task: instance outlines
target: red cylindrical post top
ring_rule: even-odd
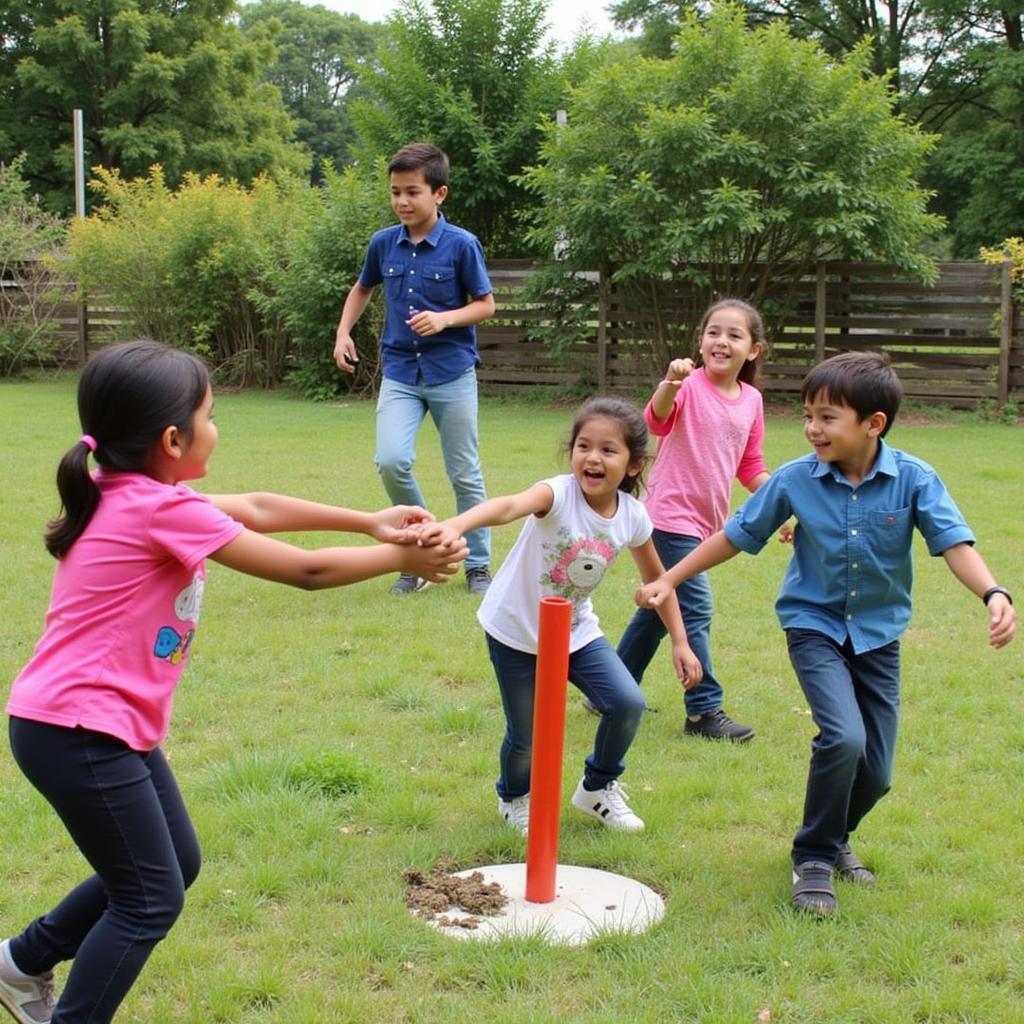
[[[555,878],[557,862],[563,755],[569,658],[569,641],[572,617],[572,602],[566,598],[544,597],[540,602],[534,703],[529,824],[527,843],[526,901],[538,903],[552,902],[555,897]]]

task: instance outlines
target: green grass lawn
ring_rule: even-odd
[[[388,579],[313,595],[237,575],[212,564],[202,622],[165,744],[200,833],[206,861],[177,926],[156,951],[117,1019],[148,1024],[235,1022],[410,1024],[557,1022],[753,1022],[759,1017],[795,1024],[1018,1021],[1024,1019],[1024,736],[1021,692],[1024,637],[1002,652],[988,649],[984,609],[918,543],[915,622],[904,638],[904,712],[894,788],[857,833],[856,848],[880,876],[873,890],[840,889],[840,915],[826,922],[799,918],[789,910],[789,843],[800,818],[812,724],[790,668],[772,606],[788,550],[774,543],[756,560],[743,555],[714,571],[716,664],[732,715],[758,729],[754,743],[737,748],[684,739],[682,699],[664,651],[644,683],[652,706],[632,751],[624,781],[648,829],[641,835],[610,834],[567,808],[595,725],[569,690],[560,861],[628,874],[667,896],[666,919],[642,936],[605,935],[585,948],[548,948],[538,940],[459,942],[409,915],[401,872],[449,861],[457,868],[524,860],[523,843],[496,818],[493,784],[503,720],[474,605],[461,582],[397,600],[387,595]],[[385,503],[373,465],[374,408],[362,401],[312,406],[279,394],[218,394],[220,440],[204,490],[269,489],[367,509]],[[79,434],[71,382],[0,384],[4,627],[0,635],[0,676],[11,680],[32,651],[45,612],[53,564],[40,543],[44,522],[57,511],[53,478],[57,460]],[[950,416],[934,424],[896,425],[889,440],[937,466],[978,535],[979,548],[1002,583],[1024,594],[1024,480],[1021,429]],[[48,908],[87,869],[48,807],[20,775],[4,742],[0,747],[0,936]],[[572,420],[568,409],[488,400],[482,407],[481,437],[488,488],[495,495],[565,470],[559,450]],[[631,615],[635,573],[628,557],[616,564],[594,602],[614,643]],[[438,516],[454,511],[430,424],[420,435],[418,473]],[[805,452],[799,417],[778,414],[768,421],[767,454],[771,466]],[[519,533],[515,524],[494,533],[496,566]]]

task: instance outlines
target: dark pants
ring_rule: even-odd
[[[689,644],[704,669],[702,680],[693,689],[683,692],[687,715],[696,717],[721,708],[723,704],[723,691],[712,667],[710,638],[713,604],[711,587],[706,573],[701,573],[678,585],[676,592]],[[638,683],[642,682],[643,675],[667,631],[658,613],[649,609],[637,609],[618,643],[617,653]],[[669,569],[700,544],[699,538],[653,529],[652,540],[664,567]]]
[[[159,749],[140,754],[111,736],[11,717],[9,727],[12,750],[20,769],[54,808],[95,874],[80,883],[59,904],[11,940],[11,954],[21,971],[37,975],[70,958],[74,961],[52,1018],[52,1024],[99,1024],[110,1021],[155,946],[167,933],[182,910],[185,890],[199,873],[200,853],[194,830],[171,770]]]
[[[568,678],[591,702],[600,714],[592,752],[586,759],[584,773],[587,789],[602,788],[623,774],[626,755],[639,727],[646,705],[643,693],[603,635],[569,655]],[[500,775],[495,790],[503,800],[517,799],[530,791],[530,784],[536,668],[537,655],[514,650],[485,633],[492,663],[496,674],[506,719],[506,730],[500,750]]]
[[[811,860],[834,864],[840,847],[876,803],[890,789],[900,704],[899,642],[857,655],[847,640],[843,645],[814,630],[790,629],[786,632],[789,655],[819,731],[813,741],[802,826],[795,836],[792,855],[795,866]]]

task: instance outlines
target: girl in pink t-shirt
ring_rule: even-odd
[[[394,571],[409,572],[441,583],[467,554],[464,542],[417,546],[418,528],[434,518],[416,506],[398,506],[370,514],[268,493],[204,497],[185,483],[203,477],[218,438],[207,368],[195,357],[145,340],[106,348],[86,365],[78,387],[78,407],[84,435],[64,456],[56,473],[63,514],[49,525],[45,544],[58,561],[44,632],[31,659],[14,682],[7,707],[13,755],[26,776],[53,807],[95,873],[18,935],[0,943],[0,1002],[19,1022],[109,1022],[155,946],[175,921],[201,862],[198,843],[173,775],[158,745],[166,734],[174,691],[201,615],[206,557],[245,573],[309,589],[340,586]],[[332,530],[366,533],[381,544],[306,550],[263,535],[271,531]],[[54,1006],[52,967],[73,959],[64,992]],[[87,467],[90,453],[100,467],[93,475]]]
[[[762,450],[764,431],[763,401],[757,385],[766,339],[761,317],[755,307],[735,298],[715,302],[705,313],[699,331],[700,368],[695,369],[692,359],[673,359],[645,409],[647,424],[660,441],[644,501],[654,526],[652,540],[664,565],[672,566],[707,537],[721,529],[726,517],[734,478],[753,493],[769,476]],[[686,734],[743,742],[753,737],[754,730],[731,720],[722,707],[724,694],[712,666],[710,648],[712,597],[706,573],[680,584],[677,595],[689,642],[703,665],[703,681],[685,694]],[[648,609],[638,609],[619,642],[618,653],[638,683],[665,633],[661,619]]]

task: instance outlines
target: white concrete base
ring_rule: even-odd
[[[477,929],[431,923],[447,934],[466,939],[493,939],[538,935],[553,945],[583,946],[598,935],[621,932],[639,933],[661,920],[665,913],[664,901],[654,890],[635,880],[597,869],[557,865],[555,880],[555,900],[549,903],[532,903],[525,900],[526,864],[489,865],[456,873],[458,877],[467,877],[478,870],[488,883],[497,882],[509,901],[501,914],[491,916],[473,915],[457,909],[449,910],[445,915],[454,920],[478,916],[480,923]]]

